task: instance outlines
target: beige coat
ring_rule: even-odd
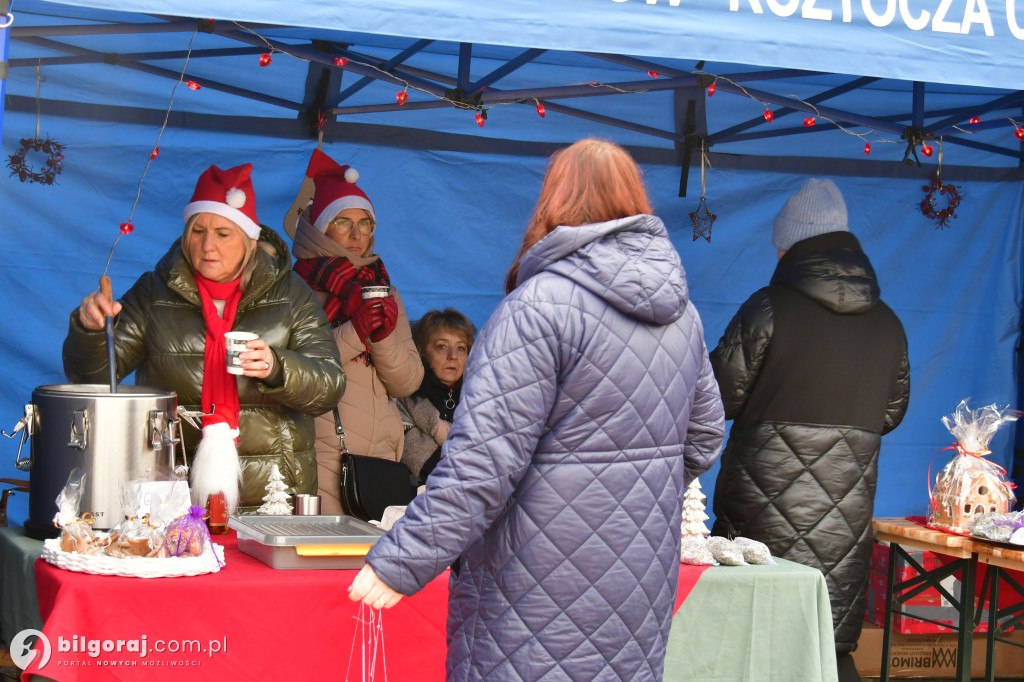
[[[423,375],[423,365],[413,341],[408,317],[397,289],[390,289],[398,305],[398,319],[394,333],[379,342],[369,341],[372,360],[370,365],[365,364],[364,349],[350,321],[333,329],[334,338],[338,346],[347,380],[347,386],[338,406],[349,452],[399,461],[404,447],[404,432],[403,425],[393,398],[403,398],[412,394],[419,388]],[[332,410],[315,419],[318,483],[322,514],[342,514],[340,503],[340,452]],[[326,297],[325,292],[314,292],[322,304]]]

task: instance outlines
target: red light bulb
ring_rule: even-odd
[[[477,112],[475,115],[476,122],[479,127],[483,127],[485,123],[485,118],[481,112]]]
[[[716,90],[716,86],[715,82],[713,82],[708,85],[707,91],[708,97],[713,96]]]
[[[648,76],[654,78],[658,78],[659,74],[657,72],[653,71],[648,71]]]
[[[123,235],[126,235],[130,233],[134,230],[134,225],[129,222],[125,222],[120,224],[120,230]]]
[[[865,155],[869,155],[871,151],[871,146],[870,142],[866,143],[865,144],[864,149],[864,153]]]
[[[157,145],[153,150],[150,155],[150,160],[154,159],[158,156],[160,149]]]
[[[770,110],[765,110],[764,114],[763,115],[764,119],[769,123],[773,122],[774,117],[774,113]]]
[[[546,110],[543,104],[539,103],[538,103],[536,107],[537,112],[540,117],[544,118],[546,115]]]
[[[980,122],[980,118],[976,116],[969,118],[969,123],[972,124],[979,124]]]
[[[272,63],[272,59],[270,53],[262,53],[259,60],[259,65],[262,67],[266,67]]]
[[[1015,130],[1014,134],[1017,139],[1020,140],[1024,141],[1024,127],[1019,127]]]
[[[198,83],[194,81],[190,80],[186,82],[187,87],[188,87],[193,90],[196,91],[200,90],[202,86]]]
[[[408,93],[404,90],[396,93],[396,100],[398,105],[401,106],[405,104],[408,100]]]
[[[811,127],[815,125],[816,123],[816,118],[814,117],[808,117],[803,120],[803,125],[806,127]]]
[[[336,57],[334,60],[335,65],[339,66],[343,66],[347,65],[349,61],[347,58],[341,57]]]
[[[923,154],[927,157],[932,157],[934,149],[931,145],[922,145],[921,150],[922,154]]]

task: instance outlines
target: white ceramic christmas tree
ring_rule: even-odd
[[[277,465],[275,464],[272,469],[266,489],[269,493],[261,499],[265,502],[258,510],[258,514],[265,515],[289,515],[293,512],[288,493],[286,491],[287,487],[279,470]]]
[[[709,534],[709,530],[703,522],[709,518],[705,511],[705,498],[701,492],[700,480],[695,478],[688,487],[684,495],[682,514],[681,533],[683,539],[690,537],[704,538]]]

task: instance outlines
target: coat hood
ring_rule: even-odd
[[[880,299],[880,291],[874,270],[856,238],[848,232],[833,232],[800,241],[787,251],[778,264],[771,280],[772,285],[785,285],[796,289],[829,309],[842,314],[862,313],[877,304]]]
[[[530,249],[521,260],[518,284],[541,272],[550,272],[567,278],[590,291],[624,314],[647,323],[662,325],[675,321],[682,315],[688,303],[688,288],[682,264],[661,220],[653,215],[638,215],[611,221],[584,225],[577,227],[559,226]]]

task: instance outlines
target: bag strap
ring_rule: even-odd
[[[345,441],[345,432],[340,419],[340,415],[336,405],[333,409],[333,413],[335,424],[335,431],[339,441],[339,451],[343,454],[349,454]]]

